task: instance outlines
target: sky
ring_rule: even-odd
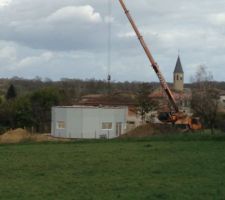
[[[53,80],[59,80],[63,78],[90,79],[98,79],[105,80],[109,70],[113,81],[139,81],[150,82],[158,80],[121,7],[118,0],[0,0],[0,78],[8,78],[16,76],[30,79],[36,77],[49,78]],[[185,75],[185,82],[189,82],[200,65],[204,65],[217,81],[225,81],[225,0],[206,0],[202,1],[196,0],[146,0],[132,1],[124,0],[138,26],[163,74],[168,82],[173,81],[173,72],[179,52]],[[108,64],[108,47],[109,25],[111,29],[111,65]],[[108,10],[109,1],[112,7],[112,15]]]

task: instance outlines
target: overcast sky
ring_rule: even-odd
[[[0,0],[0,77],[10,77],[17,76],[25,78],[46,77],[56,81],[61,78],[106,79],[108,66],[107,61],[107,52],[108,22],[112,27],[111,73],[113,81],[158,81],[129,23],[121,8],[118,0],[112,0],[112,17],[110,18],[108,10],[108,0]],[[125,0],[126,4],[148,44],[167,81],[172,81],[172,76],[179,50],[182,64],[185,72],[185,81],[189,82],[199,65],[206,65],[208,70],[213,74],[215,80],[225,81],[225,0],[206,0],[202,1],[196,0],[169,0],[165,1],[159,0]]]

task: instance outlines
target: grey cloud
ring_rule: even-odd
[[[2,50],[4,57],[0,57],[0,70],[5,66],[9,66],[13,65],[11,74],[16,71],[22,75],[27,76],[30,74],[42,75],[43,71],[47,72],[51,78],[56,79],[62,76],[70,76],[74,72],[74,76],[81,77],[92,76],[86,72],[92,70],[96,72],[95,77],[104,77],[107,70],[106,64],[107,50],[107,24],[104,19],[108,16],[106,0],[31,0],[12,0],[11,4],[5,7],[0,10],[0,40],[5,40],[8,46],[12,41],[16,45],[14,50],[2,44]],[[213,1],[209,0],[200,1],[194,0],[172,0],[166,1],[150,0],[130,1],[126,1],[128,7],[135,19],[146,41],[150,46],[153,54],[165,75],[167,80],[171,81],[173,68],[175,64],[179,48],[180,49],[183,66],[186,72],[185,77],[187,82],[198,64],[206,64],[214,74],[215,78],[221,80],[225,78],[222,74],[225,62],[223,54],[225,50],[224,44],[225,38],[225,31],[224,27],[225,21],[225,2],[220,0]],[[120,6],[118,1],[113,1],[113,5],[112,10],[114,19],[112,23],[112,74],[116,80],[126,80],[157,81],[157,79],[153,72],[149,68],[149,63],[144,54]],[[76,8],[83,8],[88,5],[91,6],[85,12]],[[7,60],[6,55],[11,55],[14,60]],[[49,55],[51,59],[46,59],[44,55]],[[26,72],[23,72],[24,67],[26,67]],[[69,70],[64,71],[65,66]],[[1,71],[6,75],[8,72]]]
[[[105,26],[102,19],[100,14],[93,9],[90,5],[85,5],[81,6],[69,6],[63,7],[51,13],[47,16],[33,20],[27,19],[11,21],[7,23],[1,23],[0,37],[4,40],[13,41],[35,48],[45,49],[64,50],[79,49],[101,46],[102,40],[98,36],[105,30]]]

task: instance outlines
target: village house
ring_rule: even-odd
[[[221,112],[225,112],[225,91],[221,91],[220,94],[219,105],[219,109]]]

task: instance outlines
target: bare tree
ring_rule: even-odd
[[[218,102],[219,97],[219,93],[215,86],[215,83],[214,83],[212,74],[206,71],[206,67],[204,66],[199,66],[199,67],[195,75],[192,79],[193,79],[192,100],[191,104],[192,106],[193,111],[195,115],[200,117],[203,124],[206,128],[210,128],[212,134],[214,133],[214,129],[216,124],[218,112],[218,108],[219,100]]]
[[[146,83],[143,83],[140,87],[139,91],[138,92],[137,98],[138,102],[138,108],[137,110],[141,117],[142,121],[143,124],[146,119],[146,114],[154,110],[157,106],[157,102],[149,98],[149,94],[153,91],[153,87],[150,85]]]

